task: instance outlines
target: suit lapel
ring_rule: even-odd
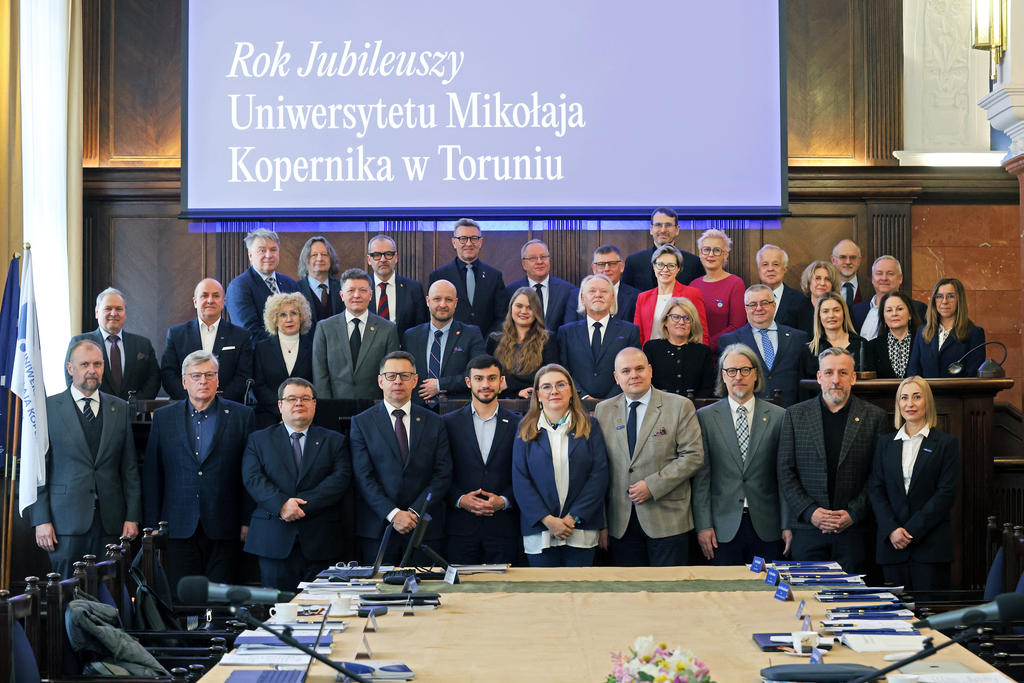
[[[635,462],[643,447],[653,431],[655,425],[659,423],[661,419],[663,402],[662,397],[659,391],[653,390],[642,424],[638,426],[638,430],[637,437],[631,462]]]
[[[777,332],[779,349],[775,353],[776,358],[780,357],[786,357],[790,350],[792,339],[788,330],[783,330],[781,326],[777,326]]]
[[[100,410],[103,416],[101,434],[96,459],[97,465],[105,454],[110,452],[110,445],[115,428],[114,419],[115,409],[113,403],[99,395]]]
[[[227,338],[227,332],[226,323],[222,318],[218,326],[214,344],[213,353],[218,356],[222,351]],[[193,321],[193,325],[196,331],[196,336],[199,337],[198,325],[198,321]],[[197,348],[202,349],[201,341],[197,347]]]
[[[841,466],[848,454],[850,448],[859,435],[864,411],[860,403],[852,396],[848,399],[852,402],[847,420],[842,446],[837,466]]]
[[[590,344],[590,336],[591,332],[588,327],[590,323],[586,313],[584,313],[581,319],[581,324],[577,326],[577,336],[578,336],[583,349],[586,349],[587,355],[592,358],[592,354],[589,354]]]
[[[194,460],[198,461],[195,455],[195,446],[189,442],[187,424],[189,417],[189,409],[190,403],[187,398],[186,400],[180,401],[176,410],[173,409],[174,426],[179,435],[184,451]]]
[[[731,408],[728,398],[724,398],[715,404],[715,409],[712,413],[719,429],[723,440],[728,446],[728,452],[735,462],[738,471],[742,471],[746,468],[739,447],[738,436],[732,419]],[[751,452],[748,444],[748,455]]]
[[[496,415],[496,426],[494,436],[488,456],[488,463],[492,462],[491,458],[495,455],[495,449],[499,447],[504,441],[507,430],[512,429],[513,426],[508,417],[502,415],[500,407]],[[475,441],[475,431],[473,435]]]
[[[817,451],[820,458],[824,461],[826,458],[822,421],[819,416],[815,415],[811,419],[807,420],[803,427],[810,432],[814,447]],[[821,406],[817,404],[816,408],[820,410]],[[846,447],[844,442],[843,450],[845,453]],[[817,400],[821,400],[819,393]]]
[[[928,465],[928,461],[934,456],[934,450],[938,442],[933,429],[928,436],[923,440],[913,467],[910,484],[907,490],[908,497],[920,480],[920,475]],[[902,467],[902,446],[900,452],[900,463]]]
[[[202,349],[202,342],[198,320],[194,319],[186,325],[186,340],[187,348]],[[218,328],[217,340],[215,341],[214,354],[219,353],[222,342],[221,337],[221,331],[224,325],[223,319]]]
[[[757,452],[764,434],[767,430],[767,417],[769,412],[767,406],[763,401],[759,401],[755,399],[754,408],[752,412],[748,445],[747,458],[746,462],[749,463],[753,454]]]
[[[303,477],[307,474],[318,455],[321,448],[322,440],[311,428],[308,428],[306,433],[305,442],[303,450],[302,465],[298,475],[297,483],[302,481]]]
[[[339,337],[338,349],[336,352],[342,356],[342,362],[352,369],[353,376],[355,373],[355,368],[351,356],[348,328],[349,323],[347,318],[347,314],[343,313],[336,318],[339,322],[337,329]],[[365,334],[363,338],[363,343],[365,343]]]
[[[375,316],[367,318],[367,322],[362,333],[360,351],[360,355],[353,367],[353,375],[357,372],[359,368],[365,361],[370,353],[363,353],[363,349],[368,349],[373,345],[379,326],[379,320],[374,320]]]
[[[301,336],[296,354],[296,361],[293,369],[303,363],[305,363],[311,354],[312,348],[312,341],[308,334]],[[279,353],[277,356],[281,365],[287,373],[287,366],[284,362],[283,356]]]
[[[85,462],[92,463],[92,457],[85,439],[85,435],[77,414],[78,409],[69,390],[58,396],[58,414],[64,424],[63,434],[72,436],[72,441]]]
[[[397,439],[391,417],[388,410],[388,405],[382,401],[376,408],[373,414],[373,418],[385,441],[389,446],[397,462],[402,465]]]
[[[615,442],[613,452],[626,454],[628,460],[629,459],[627,430],[624,416],[626,413],[626,398],[624,394],[619,394],[615,400],[614,407],[618,426],[614,431],[613,437]],[[635,450],[638,451],[639,447]],[[637,445],[639,446],[639,440]]]
[[[291,475],[296,477],[296,483],[298,480],[298,471],[295,461],[290,437],[287,429],[284,424],[278,424],[269,438],[277,444],[272,450],[273,453],[286,454],[283,459]],[[305,451],[303,459],[305,460]]]
[[[618,333],[621,321],[609,316],[606,329],[603,337],[597,362],[599,363],[604,357],[613,344]]]
[[[471,444],[472,450],[475,452],[479,462],[483,465],[483,455],[479,447],[474,424],[474,418],[471,407],[465,415],[460,417],[458,421],[464,434],[463,439],[465,442]],[[498,442],[498,436],[501,423],[499,419],[495,432],[494,440],[492,443],[492,452],[494,443]]]
[[[442,354],[441,365],[441,376],[444,376],[444,372],[448,365],[449,360],[455,349],[459,344],[462,328],[462,324],[457,321],[453,321],[452,327],[450,328],[448,337]]]
[[[762,367],[767,369],[767,365],[761,353],[760,348],[757,344],[754,338],[754,330],[749,324],[740,330],[740,336],[744,344],[745,344],[755,352]]]
[[[221,403],[220,401],[215,399],[216,404],[214,408],[217,412],[217,427],[209,446],[209,452],[206,457],[212,456],[220,439],[224,432],[230,417],[230,410],[225,403]]]

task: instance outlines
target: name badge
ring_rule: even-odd
[[[785,583],[780,583],[774,595],[775,599],[783,602],[793,600],[791,589],[789,585]]]
[[[806,600],[802,599],[799,604],[798,609],[796,613],[796,617],[798,620],[802,618],[803,614],[806,604]]]
[[[779,584],[779,571],[773,567],[768,569],[764,582],[770,585],[775,586]]]
[[[764,559],[760,557],[755,556],[752,563],[750,567],[751,572],[759,573],[763,570],[764,566]]]

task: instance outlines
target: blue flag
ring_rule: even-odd
[[[11,390],[22,399],[22,410],[19,495],[19,514],[37,500],[37,488],[46,484],[45,455],[49,445],[44,385],[41,358],[42,357],[33,280],[31,252],[26,248],[24,255],[21,295],[19,301],[18,336]]]
[[[8,407],[17,339],[19,311],[20,289],[19,277],[20,259],[16,257],[11,260],[0,308],[0,424],[5,438],[0,443],[0,451],[6,459],[6,445],[9,441],[13,425],[9,423]]]

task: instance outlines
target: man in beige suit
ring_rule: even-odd
[[[676,566],[688,564],[688,532],[693,529],[690,479],[703,463],[702,437],[693,405],[687,398],[654,389],[651,384],[652,369],[645,354],[637,348],[626,348],[615,357],[614,376],[623,393],[598,404],[595,413],[605,439],[609,465],[609,484],[607,498],[607,528],[601,531],[600,546],[612,552],[613,561],[619,566]]]

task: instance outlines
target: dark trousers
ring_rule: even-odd
[[[634,505],[626,530],[620,539],[608,538],[613,561],[616,566],[683,566],[688,564],[689,532],[661,538],[652,538],[643,531],[638,519]]]
[[[515,564],[522,541],[522,536],[508,537],[502,537],[482,533],[471,536],[447,536],[447,558],[449,562],[457,564]]]
[[[716,566],[722,566],[743,565],[751,563],[754,557],[760,557],[770,563],[782,558],[785,544],[781,539],[768,542],[761,540],[753,526],[748,512],[743,512],[741,520],[741,524],[733,539],[728,542],[718,541],[718,548],[714,550],[714,557],[709,561]]]
[[[839,563],[847,573],[863,573],[865,557],[865,536],[862,530],[854,526],[839,534],[825,533],[818,529],[793,529],[792,559],[796,561],[834,561]]]
[[[99,509],[94,509],[92,523],[88,531],[83,534],[70,535],[56,534],[57,541],[54,551],[49,554],[52,570],[61,575],[62,579],[71,578],[74,570],[73,563],[83,561],[83,555],[92,554],[96,556],[98,561],[104,560],[106,553],[106,545],[119,542],[119,536],[106,533],[103,528]]]
[[[178,581],[185,576],[204,575],[210,582],[232,584],[240,583],[238,572],[238,566],[241,550],[241,543],[239,538],[224,540],[210,539],[206,534],[200,521],[194,534],[188,538],[181,539],[167,538],[166,568],[168,579],[173,593],[176,597]]]
[[[262,585],[282,591],[295,592],[300,581],[312,581],[320,571],[327,568],[334,561],[328,560],[309,560],[303,555],[300,542],[296,541],[289,555],[282,559],[259,557]]]
[[[901,563],[881,565],[885,582],[897,586],[902,585],[908,590],[918,591],[947,590],[951,587],[951,563],[926,563],[909,560]]]
[[[403,534],[393,531],[382,561],[382,565],[388,565],[399,566],[413,533]],[[373,566],[383,538],[372,539],[365,537],[360,538],[364,566]],[[420,548],[414,550],[410,560],[410,566],[424,568],[434,566],[435,562],[427,557]],[[424,543],[443,557],[442,539],[425,540]]]
[[[588,567],[593,566],[596,548],[579,548],[567,546],[556,546],[545,549],[539,554],[528,554],[527,558],[531,567]]]

